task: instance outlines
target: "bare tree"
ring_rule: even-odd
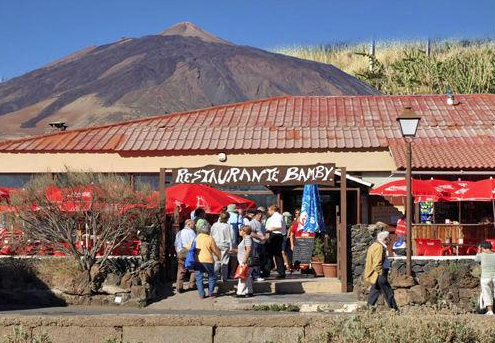
[[[128,240],[136,235],[138,229],[145,225],[150,225],[158,217],[147,211],[146,194],[134,192],[125,179],[116,175],[106,174],[67,172],[54,180],[50,175],[41,175],[32,179],[26,187],[12,197],[12,204],[17,207],[17,213],[23,223],[25,234],[31,239],[37,241],[43,246],[61,251],[68,255],[73,256],[81,268],[91,274],[92,268],[97,262],[100,268],[104,266],[110,254],[117,249],[121,248]]]

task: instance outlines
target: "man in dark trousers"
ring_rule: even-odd
[[[395,311],[399,311],[395,300],[392,288],[388,281],[388,274],[390,267],[390,263],[387,257],[388,253],[387,245],[389,241],[389,231],[383,231],[378,233],[377,237],[377,241],[370,246],[367,253],[364,276],[364,280],[366,283],[371,285],[368,301],[368,306],[374,306],[376,303],[380,294],[382,293],[388,306]]]
[[[265,270],[270,271],[272,268],[273,258],[275,260],[278,276],[276,278],[281,279],[285,278],[285,267],[282,252],[283,238],[286,233],[286,227],[285,222],[278,206],[273,205],[268,208],[269,219],[267,219],[266,226],[266,230],[268,237],[266,244],[266,265]]]

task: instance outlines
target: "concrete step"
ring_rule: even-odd
[[[309,294],[320,294],[324,293],[329,294],[334,294],[341,293],[341,282],[336,278],[318,278],[314,277],[304,278],[305,277],[292,278],[288,278],[280,280],[272,279],[253,283],[255,293],[260,294],[300,294],[304,293]],[[235,290],[237,286],[236,280],[231,282],[223,283],[219,283],[219,292],[227,292]]]

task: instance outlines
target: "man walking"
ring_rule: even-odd
[[[365,266],[364,279],[365,282],[371,285],[368,301],[368,306],[374,306],[376,303],[380,294],[383,294],[385,301],[390,308],[398,312],[398,308],[394,296],[393,290],[388,281],[388,274],[390,267],[390,263],[387,257],[388,253],[387,245],[389,241],[389,231],[380,231],[377,236],[377,241],[370,246],[367,253]]]

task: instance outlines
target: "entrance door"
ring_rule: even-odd
[[[340,204],[340,190],[320,188],[320,198],[325,224],[325,232],[331,235],[331,237],[335,237],[337,224],[336,218],[337,214],[336,212],[337,208]],[[287,211],[293,213],[296,208],[300,208],[302,203],[302,189],[296,190],[284,190],[281,192],[281,196],[283,204],[283,211]],[[347,224],[352,225],[357,224],[357,192],[353,189],[347,190]]]

